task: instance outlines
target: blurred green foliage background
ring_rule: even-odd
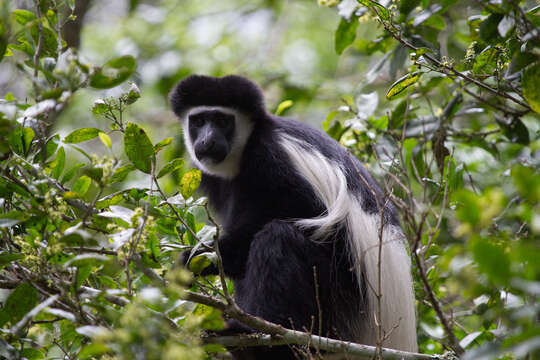
[[[0,2],[0,232],[0,300],[0,358],[133,358],[137,353],[148,359],[213,358],[225,349],[200,343],[200,329],[214,330],[222,326],[218,310],[185,299],[185,289],[219,295],[223,287],[217,278],[189,280],[189,275],[172,269],[177,252],[212,238],[215,233],[202,200],[193,194],[200,176],[185,157],[180,127],[168,107],[167,95],[175,83],[191,73],[214,75],[241,74],[257,82],[264,90],[269,111],[320,127],[366,164],[393,197],[409,241],[415,277],[420,352],[435,354],[450,352],[465,359],[534,359],[540,356],[540,204],[540,8],[536,1],[403,0],[399,1],[344,0],[190,1],[17,0]],[[196,261],[197,273],[211,261],[211,254]],[[174,285],[163,287],[153,275]]]

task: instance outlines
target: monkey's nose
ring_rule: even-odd
[[[195,155],[201,161],[209,159],[216,163],[222,161],[226,156],[227,150],[220,146],[216,141],[212,139],[201,141],[196,144],[194,149]]]

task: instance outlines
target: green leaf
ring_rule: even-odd
[[[455,160],[448,155],[445,159],[445,175],[448,179],[448,188],[450,189],[450,193],[454,192],[463,187],[463,180],[464,168],[463,164],[456,165]],[[449,173],[446,175],[446,171]]]
[[[197,231],[196,227],[196,223],[194,215],[190,212],[188,211],[185,215],[185,221],[188,228],[193,230],[195,232]],[[194,245],[198,242],[197,241],[190,231],[186,229],[186,230],[183,236],[184,243],[190,245]]]
[[[92,343],[85,345],[77,355],[78,359],[93,359],[100,358],[100,357],[108,352],[109,352],[113,351],[106,345],[102,343]]]
[[[112,149],[112,141],[110,137],[105,133],[104,132],[100,132],[98,135],[103,144],[110,149]]]
[[[382,130],[386,130],[388,127],[388,116],[384,115],[379,118],[375,118],[373,117],[367,120],[376,128]]]
[[[127,191],[121,191],[107,196],[103,198],[96,202],[96,208],[100,209],[108,207],[112,205],[114,205],[119,204],[123,199],[124,201],[124,195]],[[133,169],[135,169],[134,166]]]
[[[489,279],[498,284],[503,285],[507,283],[511,275],[510,266],[510,260],[502,247],[493,243],[486,239],[482,238],[476,238],[471,241],[471,249],[474,259],[478,266],[480,271],[484,273]]]
[[[25,282],[18,286],[9,296],[4,304],[1,312],[0,310],[0,327],[7,323],[15,324],[27,313],[35,307],[38,301],[38,295],[36,289],[28,283]]]
[[[120,84],[131,76],[135,70],[136,66],[136,61],[131,55],[127,55],[121,57],[115,58],[107,62],[92,75],[90,79],[90,86],[100,89],[106,89],[111,88]]]
[[[58,143],[60,139],[59,135],[57,134],[47,140],[46,145],[46,154],[45,158],[48,158],[54,154],[58,147]]]
[[[116,169],[110,180],[110,183],[114,183],[124,181],[130,172],[136,169],[133,165],[129,164],[127,165]]]
[[[375,1],[371,0],[357,0],[359,3],[375,11],[384,20],[389,20],[390,16],[388,10],[382,5]]]
[[[99,254],[81,254],[83,255],[78,255],[68,261],[64,265],[65,267],[74,266],[80,268],[91,266],[98,266],[111,260],[107,256]]]
[[[20,155],[24,155],[28,154],[29,148],[30,150],[31,143],[34,138],[35,134],[32,128],[28,127],[17,127],[13,132],[10,137],[10,144],[14,152]]]
[[[159,142],[154,146],[154,150],[156,154],[160,151],[165,147],[169,145],[173,140],[172,136]]]
[[[341,112],[336,110],[329,113],[326,118],[322,123],[323,130],[327,133],[330,128],[332,123],[332,120]]]
[[[405,114],[407,109],[408,103],[407,99],[405,99],[398,103],[394,109],[391,114],[391,119],[389,125],[391,129],[400,129],[403,127]],[[409,111],[408,116],[412,116],[411,112],[412,112],[409,107]]]
[[[43,23],[42,32],[43,37],[41,57],[51,57],[56,58],[57,54],[58,45],[57,36],[56,32],[52,30],[52,29],[45,25],[44,21],[37,21],[32,24],[30,28],[30,32],[33,44],[37,44],[38,42],[40,30],[39,27],[39,22]]]
[[[512,167],[511,171],[511,175],[513,179],[515,185],[520,195],[531,203],[536,205],[540,199],[540,173],[529,167],[524,166],[519,164],[517,164]]]
[[[203,254],[192,258],[189,264],[189,269],[195,274],[199,274],[206,268],[212,264],[211,258],[211,254]]]
[[[221,311],[209,306],[201,304],[198,304],[193,313],[195,315],[202,317],[201,327],[208,330],[218,330],[223,329],[224,323]]]
[[[53,10],[49,9],[48,11],[47,9],[46,15],[45,15],[50,25],[50,26],[54,28],[57,23],[57,16],[55,12]]]
[[[419,72],[416,72],[405,75],[392,84],[386,95],[386,99],[390,99],[397,95],[410,86],[416,83],[420,77],[421,73]]]
[[[135,102],[140,98],[140,91],[136,84],[132,83],[130,88],[128,92],[125,95],[124,93],[122,98],[127,105],[133,104]]]
[[[167,174],[171,173],[171,172],[176,170],[182,168],[184,164],[184,160],[180,158],[177,158],[172,161],[166,164],[159,172],[157,178],[160,178]]]
[[[488,47],[482,51],[475,59],[473,67],[473,72],[478,74],[482,73],[490,74],[497,69],[497,60],[499,52],[496,48],[492,47]]]
[[[479,223],[480,219],[480,214],[482,210],[479,203],[477,195],[471,191],[466,189],[462,189],[455,193],[455,199],[459,205],[458,205],[457,209],[456,214],[459,220],[475,225]]]
[[[64,175],[61,181],[62,185],[63,184],[69,181],[73,178],[77,171],[79,169],[85,166],[87,164],[83,163],[78,163],[74,165],[73,164],[72,168],[67,171]]]
[[[17,9],[12,12],[15,21],[20,24],[23,25],[27,24],[27,23],[36,19],[36,16],[30,11],[22,9]]]
[[[12,262],[15,261],[20,260],[25,258],[25,254],[9,253],[3,253],[1,254],[0,255],[0,269],[4,268],[6,266]]]
[[[151,171],[152,161],[155,157],[154,147],[143,129],[136,124],[132,123],[128,123],[124,136],[124,149],[127,156],[136,168],[145,173],[149,174]]]
[[[292,100],[285,100],[280,103],[277,108],[275,114],[279,116],[279,115],[283,114],[284,111],[291,107],[294,103]]]
[[[479,31],[480,38],[488,43],[492,43],[495,44],[500,38],[497,27],[500,22],[504,16],[502,14],[492,13],[489,17],[480,24]]]
[[[425,21],[424,21],[422,25],[431,27],[432,28],[439,31],[445,29],[446,25],[445,21],[443,16],[437,15],[432,15]]]
[[[523,95],[531,107],[536,113],[540,114],[540,64],[539,62],[527,68],[524,72],[522,76],[523,90]]]
[[[157,259],[159,257],[160,253],[160,241],[156,234],[153,233],[148,236],[148,239],[146,243],[146,247],[150,250],[152,256]]]
[[[350,21],[342,18],[335,33],[335,50],[337,54],[341,55],[346,48],[353,43],[356,37],[356,31],[358,24],[357,19],[353,17]]]
[[[23,130],[23,141],[24,149],[26,154],[29,152],[32,141],[34,139],[35,135],[34,131],[32,128],[26,127]]]
[[[82,128],[74,131],[67,136],[64,140],[65,143],[78,143],[86,141],[93,139],[98,136],[100,132],[103,132],[99,129],[95,128]]]
[[[420,1],[421,0],[402,0],[400,1],[399,2],[399,11],[401,15],[406,15],[409,13],[419,5]]]
[[[88,278],[92,272],[93,266],[92,264],[88,265],[79,267],[77,273],[76,288],[78,289]]]
[[[44,359],[45,357],[42,351],[41,351],[37,349],[27,347],[23,349],[21,353],[21,357],[28,360],[35,360]]]
[[[84,175],[77,179],[77,180],[73,186],[72,191],[78,193],[80,196],[84,196],[88,190],[91,184],[91,178],[85,175]]]
[[[0,60],[1,62],[3,58],[6,53],[9,41],[4,24],[0,21]],[[6,101],[8,96],[6,94]]]
[[[103,168],[99,167],[88,167],[83,170],[83,173],[88,176],[92,179],[98,183],[100,183],[103,177]]]
[[[53,163],[55,164],[51,172],[51,177],[58,180],[64,169],[65,163],[65,151],[63,147],[60,147],[57,152],[56,158],[54,162]]]
[[[0,214],[0,228],[5,227],[10,227],[28,219],[28,214],[20,211],[12,210],[8,212],[3,214]]]
[[[180,182],[180,191],[185,200],[187,199],[193,195],[193,194],[199,186],[201,181],[202,175],[201,171],[197,169],[192,169],[184,174]]]
[[[111,107],[105,100],[101,99],[97,99],[94,103],[92,108],[92,112],[94,115],[98,115],[106,113],[111,109]]]

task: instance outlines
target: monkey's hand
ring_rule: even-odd
[[[191,250],[187,250],[182,252],[176,262],[176,266],[182,266],[188,269],[194,273],[194,274],[206,276],[207,275],[216,275],[219,273],[217,267],[215,264],[215,254],[207,251],[203,249],[198,249],[194,248]]]

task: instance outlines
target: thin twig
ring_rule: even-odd
[[[488,85],[457,70],[452,66],[442,62],[436,59],[427,53],[423,53],[422,56],[440,68],[451,73],[446,75],[452,75],[457,76],[482,88],[496,95],[510,100],[522,106],[528,110],[526,111],[532,111],[529,105],[511,95],[492,88]],[[395,39],[405,46],[415,51],[420,49],[410,43],[395,32],[396,28],[392,29],[386,21],[382,19],[376,9],[373,9],[381,21],[381,23],[387,32]]]
[[[36,0],[35,3],[37,16],[38,28],[38,43],[33,57],[34,69],[33,80],[35,95],[36,100],[39,94],[38,93],[38,87],[37,83],[38,77],[39,61],[43,45],[43,25],[41,17],[40,1]]]
[[[225,278],[225,273],[222,259],[219,247],[219,241],[220,228],[213,218],[208,208],[208,204],[205,204],[205,208],[208,218],[216,228],[216,233],[214,239],[214,250],[216,254],[218,270],[221,284],[226,301],[230,304],[234,303],[233,299],[230,295],[228,291],[227,284]]]
[[[318,335],[322,335],[322,327],[323,315],[322,308],[320,300],[319,286],[318,281],[317,270],[316,266],[313,266],[314,285],[315,289],[315,297],[317,305],[318,311]],[[318,355],[320,355],[320,344],[318,344],[316,348]]]

